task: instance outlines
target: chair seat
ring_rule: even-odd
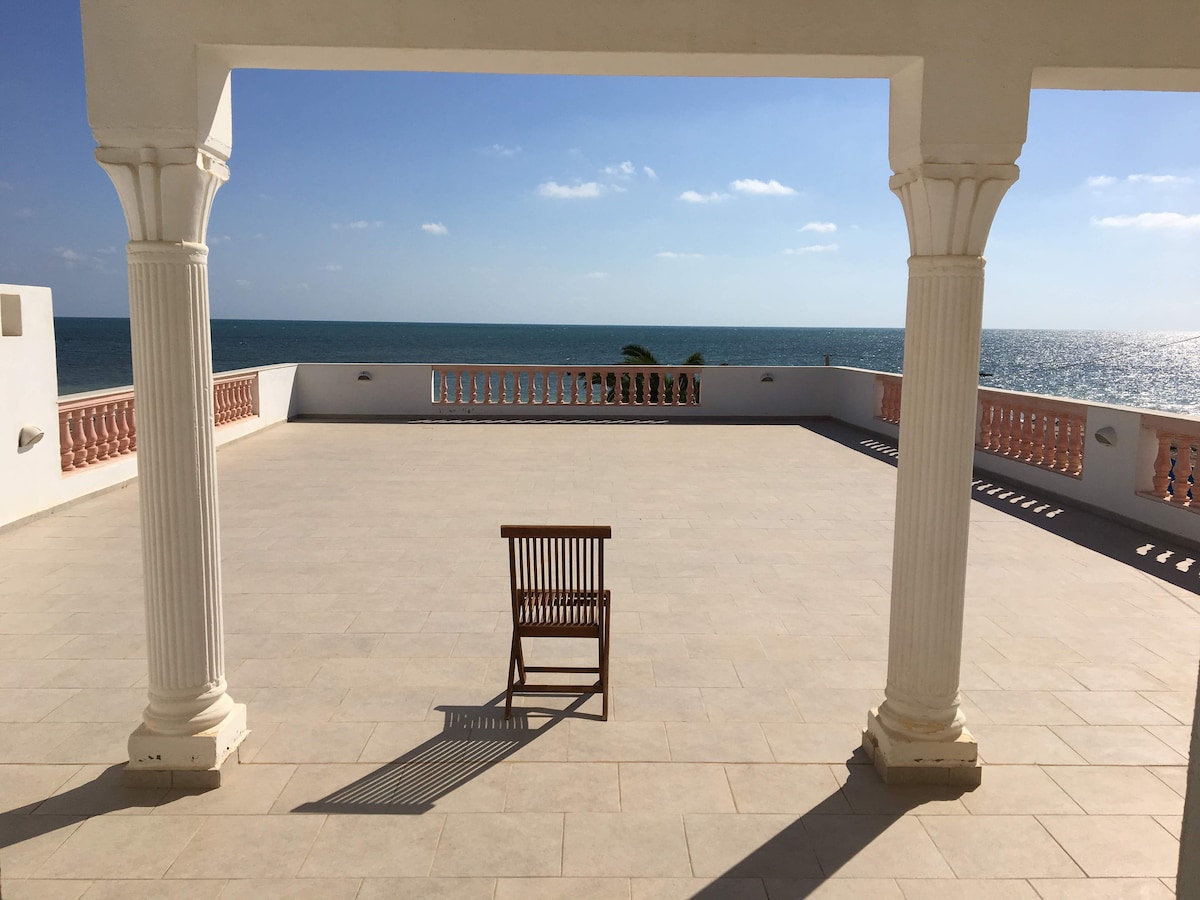
[[[524,626],[543,626],[554,629],[583,628],[593,630],[600,626],[599,599],[606,605],[611,597],[607,590],[600,594],[595,591],[539,591],[518,591],[517,616],[517,625],[524,630]]]

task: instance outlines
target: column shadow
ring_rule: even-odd
[[[853,759],[846,762],[846,778],[842,787],[808,809],[782,831],[746,855],[693,895],[693,900],[743,900],[768,897],[801,900],[819,892],[825,883],[858,857],[905,816],[928,802],[955,801],[969,790],[963,787],[931,786],[885,786],[872,766],[860,764]],[[893,877],[872,873],[869,869],[854,877]],[[914,873],[929,861],[914,860]]]
[[[451,793],[518,752],[568,718],[600,718],[576,712],[590,695],[578,696],[562,710],[539,707],[513,707],[511,718],[505,719],[503,707],[498,705],[504,698],[503,694],[481,706],[438,706],[444,714],[443,731],[375,771],[317,800],[301,804],[292,811],[331,814],[367,814],[418,815],[433,809],[437,800]]]

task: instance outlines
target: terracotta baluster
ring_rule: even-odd
[[[114,458],[120,455],[120,436],[119,421],[120,415],[119,411],[120,405],[120,401],[113,401],[108,404],[107,417],[107,422],[109,441],[108,453],[110,458]]]
[[[1194,439],[1188,434],[1177,434],[1174,441],[1176,448],[1175,462],[1173,468],[1172,493],[1173,502],[1180,505],[1188,504],[1188,493],[1190,489],[1189,478],[1193,473],[1192,456],[1192,446]]]
[[[95,427],[95,442],[96,446],[95,461],[99,462],[109,457],[109,437],[108,420],[109,404],[101,403],[96,406],[94,419]]]
[[[1007,400],[1002,400],[998,405],[1000,414],[999,421],[998,441],[997,452],[1007,457],[1011,449],[1011,422],[1012,408]]]
[[[1085,421],[1082,416],[1075,414],[1070,414],[1068,418],[1070,425],[1070,434],[1068,444],[1068,462],[1066,470],[1067,474],[1078,476],[1082,473],[1083,461],[1083,442]]]
[[[96,460],[98,455],[97,432],[95,422],[97,411],[95,406],[88,406],[80,411],[83,430],[85,453],[84,465],[93,464]],[[76,465],[80,464],[77,459]]]
[[[127,415],[128,400],[123,399],[114,403],[117,441],[116,455],[127,455],[129,451],[129,429]]]
[[[71,431],[71,411],[59,411],[60,435],[60,456],[61,468],[64,472],[74,470],[74,443]]]
[[[1172,433],[1157,430],[1156,435],[1158,448],[1154,463],[1152,483],[1152,492],[1155,497],[1166,500],[1172,499],[1168,490],[1170,482]]]
[[[136,397],[131,397],[128,402],[126,417],[128,423],[129,445],[129,452],[136,452],[137,445],[136,406]]]
[[[980,400],[981,415],[980,416],[980,431],[978,439],[978,446],[982,449],[987,449],[990,443],[992,426],[991,419],[993,407],[993,402],[989,397],[981,393]]]
[[[1022,461],[1028,461],[1032,458],[1033,435],[1033,419],[1035,414],[1033,408],[1025,407],[1021,413],[1021,422],[1019,454],[1018,458]]]

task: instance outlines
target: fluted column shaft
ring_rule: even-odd
[[[234,703],[225,689],[217,486],[214,441],[206,228],[214,193],[229,175],[224,161],[196,148],[153,148],[101,147],[96,157],[117,188],[129,226],[128,262],[134,378],[138,423],[138,458],[149,679],[148,702],[141,726],[130,736],[127,781],[219,785],[219,768],[246,734],[245,706]]]
[[[939,256],[910,258],[900,445],[902,449],[898,469],[887,687],[880,715],[889,726],[937,740],[955,740],[963,728],[958,692],[959,687],[970,498],[982,315],[984,260],[978,257]]]
[[[200,243],[132,242],[128,246],[133,363],[139,425],[139,478],[150,685],[145,720],[150,729],[166,734],[194,734],[208,730],[227,715],[233,702],[225,692],[216,471],[212,425],[211,356],[207,278],[207,248]]]

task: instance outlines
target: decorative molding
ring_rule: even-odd
[[[208,220],[216,191],[230,176],[225,162],[211,153],[192,147],[167,149],[114,147],[100,147],[94,152],[97,161],[110,177],[118,193],[125,215],[131,241],[205,244]]]
[[[924,163],[890,178],[890,187],[899,197],[904,209],[909,231],[911,252],[914,257],[956,256],[981,257],[993,219],[1003,196],[1019,175],[1018,166],[1010,164],[958,164]]]

